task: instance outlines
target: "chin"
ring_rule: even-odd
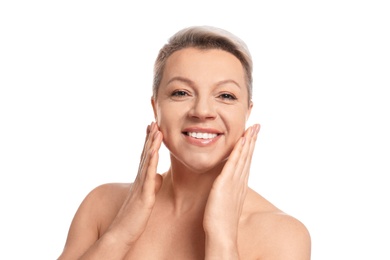
[[[200,174],[210,172],[215,170],[216,171],[221,171],[224,165],[227,160],[227,158],[222,159],[218,160],[212,158],[211,159],[209,154],[204,155],[200,158],[196,156],[192,156],[192,157],[188,159],[176,156],[172,154],[170,155],[173,157],[182,165],[189,170],[195,173],[199,173]]]

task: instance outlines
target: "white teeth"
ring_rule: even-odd
[[[206,133],[192,132],[188,132],[188,135],[195,138],[200,139],[211,139],[216,137],[217,135],[218,134],[210,133]]]

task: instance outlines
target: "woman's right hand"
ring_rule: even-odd
[[[138,172],[135,180],[129,190],[126,198],[117,215],[107,231],[106,234],[119,243],[124,243],[129,246],[136,242],[145,229],[146,226],[151,213],[154,206],[156,195],[160,188],[162,183],[162,176],[156,173],[158,161],[158,151],[162,142],[162,134],[159,130],[157,124],[153,122],[148,127],[144,147],[141,156]]]

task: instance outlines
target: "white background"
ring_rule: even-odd
[[[0,2],[0,204],[1,244],[0,259],[55,259],[61,253],[73,215],[86,194],[97,185],[108,182],[132,182],[135,176],[146,127],[153,119],[150,103],[153,63],[159,49],[174,32],[189,25],[213,25],[229,30],[243,39],[249,45],[254,61],[254,110],[248,124],[259,122],[262,126],[253,161],[250,186],[283,210],[301,220],[308,228],[312,237],[312,260],[390,259],[389,189],[390,159],[390,96],[388,92],[390,85],[390,10],[385,1],[302,1],[228,1],[133,1],[20,1],[5,1]],[[159,169],[167,170],[167,152],[163,149]]]

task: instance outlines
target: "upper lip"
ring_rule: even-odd
[[[191,132],[202,133],[206,133],[219,134],[217,135],[222,134],[222,132],[214,128],[204,127],[198,127],[194,126],[196,127],[188,127],[184,128],[182,132],[185,133]]]

